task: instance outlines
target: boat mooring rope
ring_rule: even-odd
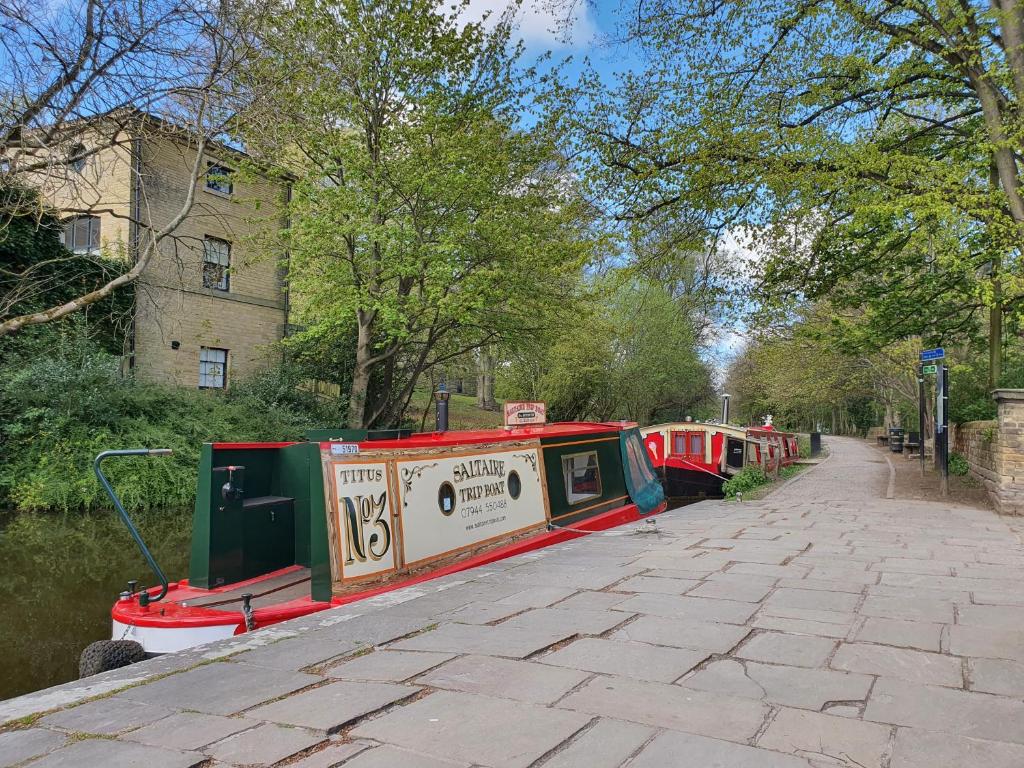
[[[700,471],[705,472],[726,482],[729,478],[711,471],[697,464],[681,458],[676,458],[676,460]]]
[[[592,531],[564,526],[549,522],[547,528],[567,531],[581,534],[614,537],[618,537],[632,535],[640,535],[659,534],[662,532],[656,527],[656,522],[653,518],[649,518],[646,526],[639,526],[631,531]]]

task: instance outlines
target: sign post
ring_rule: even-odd
[[[945,355],[943,348],[934,348],[920,351],[921,364],[919,368],[919,394],[920,398],[919,413],[922,430],[922,442],[921,471],[924,472],[923,428],[924,424],[924,387],[923,376],[928,373],[936,373],[936,392],[935,453],[935,465],[940,474],[940,492],[943,497],[948,496],[948,368],[943,362]]]
[[[940,476],[940,493],[943,498],[948,497],[948,404],[949,400],[948,383],[948,367],[944,363],[941,367],[938,380],[939,384],[939,394],[937,400],[937,437],[941,433],[941,446],[938,438],[936,442],[936,451]]]
[[[918,370],[919,400],[919,461],[920,473],[923,478],[925,472],[925,440],[926,436],[925,427],[925,387],[924,370],[925,366],[921,364]]]

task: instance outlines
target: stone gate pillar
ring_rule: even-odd
[[[1000,514],[1024,515],[1024,389],[997,389],[991,394],[997,403],[997,434],[993,436],[993,467],[996,478],[990,493],[997,510]]]

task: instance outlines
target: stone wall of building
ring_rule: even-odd
[[[972,474],[985,485],[997,511],[1003,514],[1024,515],[1024,390],[1001,389],[992,392],[997,404],[997,420],[968,422],[951,428],[951,450],[960,454],[968,461]]]
[[[263,178],[235,178],[230,196],[207,189],[204,177],[196,183],[194,208],[165,241],[137,285],[135,325],[134,370],[141,379],[193,387],[198,385],[201,347],[228,350],[227,387],[280,358],[273,345],[284,336],[287,307],[280,256],[260,246],[282,227],[286,186]],[[143,152],[144,195],[140,215],[157,230],[175,217],[186,199],[196,157],[194,148],[171,138],[147,139]],[[229,289],[225,290],[203,287],[204,239],[210,236],[230,243]],[[208,151],[203,159],[237,170],[241,160],[224,148]]]

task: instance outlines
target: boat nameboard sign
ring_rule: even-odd
[[[546,423],[546,404],[542,402],[506,402],[504,406],[504,423],[506,427],[512,427],[530,425],[538,425]]]
[[[343,578],[348,579],[379,575],[395,570],[396,564],[396,550],[390,498],[387,461],[379,460],[362,462],[335,462],[331,464],[339,550],[338,554]]]
[[[547,523],[547,509],[538,448],[517,448],[451,456],[423,457],[395,462],[400,483],[398,498],[401,518],[403,562],[409,566],[534,528]]]
[[[498,444],[455,446],[450,448],[396,452],[362,446],[362,453],[336,455],[324,445],[322,451],[326,484],[332,579],[343,584],[384,576],[543,527],[548,520],[548,504],[542,452],[538,440]]]

